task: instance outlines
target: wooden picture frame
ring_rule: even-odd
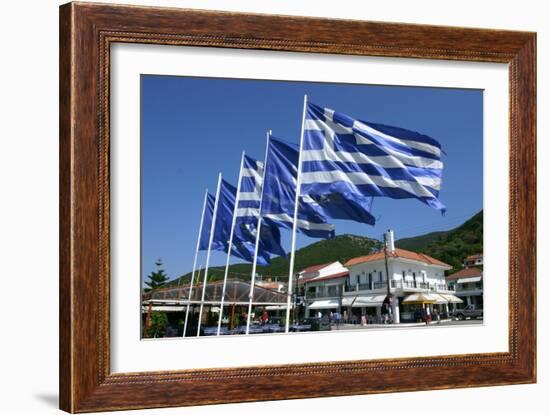
[[[60,408],[69,412],[84,412],[329,396],[527,383],[536,382],[536,33],[280,16],[100,4],[70,3],[60,7]],[[510,188],[509,281],[509,352],[342,362],[293,364],[277,366],[136,373],[110,373],[109,303],[110,299],[109,142],[109,92],[110,46],[117,42],[305,52],[505,63],[509,65]],[[422,374],[427,367],[439,383],[435,386]],[[383,374],[384,382],[377,381]]]

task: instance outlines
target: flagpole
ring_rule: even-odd
[[[255,248],[254,252],[253,265],[251,275],[251,284],[249,296],[249,300],[247,318],[246,331],[246,335],[248,335],[250,326],[251,318],[252,305],[254,293],[255,279],[257,264],[257,259],[258,255],[262,221],[262,217],[261,212],[262,208],[264,183],[269,145],[271,134],[271,129],[267,133],[267,138],[265,155],[264,159],[263,174],[261,187],[260,200],[256,233]]]
[[[188,317],[193,286],[196,269],[197,262],[200,244],[202,233],[202,229],[204,220],[204,216],[206,208],[208,192],[208,189],[206,189],[204,199],[201,218],[199,226],[199,230],[197,240],[195,253],[190,284],[188,297],[188,301],[186,311],[184,323],[183,336],[184,338],[186,336],[186,332],[188,320]]]
[[[228,276],[228,270],[230,259],[235,226],[236,222],[236,218],[237,210],[239,199],[239,195],[241,186],[242,174],[244,163],[245,151],[242,152],[241,162],[238,181],[237,186],[235,202],[232,221],[230,232],[230,235],[228,243],[228,249],[225,268],[222,290],[220,308],[217,331],[217,336],[221,335],[220,334],[222,320],[227,278]]]
[[[197,336],[201,336],[200,335],[201,322],[204,304],[205,293],[208,274],[209,263],[211,251],[212,242],[213,242],[218,205],[220,193],[222,174],[219,172],[217,187],[215,202],[213,212],[211,227],[210,231],[208,248],[205,266],[205,272],[203,280],[203,284],[201,298],[197,331]]]
[[[299,198],[301,187],[301,175],[302,167],[301,163],[303,146],[304,128],[307,104],[307,95],[304,95],[304,101],[302,123],[301,130],[299,154],[298,159],[296,193],[295,198],[294,213],[292,233],[291,251],[289,271],[288,282],[287,303],[285,327],[285,333],[289,333],[289,326],[292,291],[294,268],[295,259],[296,237],[299,206]]]

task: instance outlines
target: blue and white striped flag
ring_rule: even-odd
[[[263,163],[251,157],[244,155],[237,209],[235,227],[234,233],[237,240],[246,241],[251,241],[255,244],[257,226],[260,208],[262,183],[264,174],[264,167]],[[270,253],[281,256],[287,255],[281,245],[281,237],[279,228],[270,223],[263,222],[261,228],[259,253],[264,252]]]
[[[297,180],[297,172],[299,149],[297,145],[289,143],[270,137],[268,144],[266,167],[264,178],[262,209],[262,217],[267,221],[292,230],[294,216],[294,211]],[[300,198],[297,221],[297,229],[308,236],[316,238],[334,238],[334,225],[327,223],[326,217],[319,213],[315,206],[315,202],[308,199]]]
[[[234,186],[222,179],[218,204],[212,249],[225,252],[227,253],[229,246],[230,233],[234,215],[237,190]],[[231,255],[242,259],[248,262],[253,262],[255,242],[255,235],[249,233],[237,232],[237,223],[233,234]],[[258,263],[262,265],[267,265],[271,262],[269,252],[265,251],[261,243],[258,252]]]
[[[208,250],[210,237],[210,234],[213,216],[215,204],[215,196],[208,193],[205,207],[204,211],[204,215],[202,223],[201,236],[199,244],[199,250],[203,251]],[[223,238],[221,241],[213,237],[212,246],[212,250],[227,250],[223,242]]]
[[[304,127],[304,135],[302,159],[302,176],[301,193],[312,196],[315,200],[336,194],[353,203],[359,208],[368,202],[368,197],[415,198],[440,211],[445,212],[445,207],[438,198],[440,192],[443,167],[440,144],[433,138],[405,129],[360,121],[338,112],[308,103]]]

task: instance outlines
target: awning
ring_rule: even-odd
[[[338,308],[338,301],[336,300],[318,300],[320,301],[315,301],[307,308],[312,309],[321,309]]]
[[[347,307],[375,307],[382,306],[384,300],[386,296],[385,294],[381,295],[362,296],[346,297],[342,298],[342,306]]]
[[[463,300],[456,296],[451,294],[441,294],[441,296],[445,298],[449,303],[463,303]]]
[[[179,306],[161,305],[155,305],[152,307],[152,311],[173,312],[182,312],[186,310],[186,307]],[[143,312],[148,312],[149,307],[147,306],[143,306],[142,309]]]
[[[152,307],[152,311],[171,312],[185,312],[187,307],[186,306],[166,305],[153,305]],[[210,308],[210,311],[214,313],[219,313],[220,309],[220,308],[215,306]],[[146,313],[147,312],[148,312],[149,307],[147,306],[142,306],[142,312]]]
[[[405,298],[402,302],[402,303],[407,304],[433,304],[437,303],[437,299],[433,296],[431,294],[421,293],[413,293]]]
[[[436,302],[435,304],[448,304],[449,301],[442,295],[440,294],[434,293],[430,293],[429,295],[435,298]]]
[[[342,306],[348,307],[352,305],[355,301],[357,297],[358,296],[354,296],[352,297],[344,297],[342,300]]]
[[[480,276],[476,276],[478,277],[459,278],[456,282],[460,284],[460,283],[464,283],[477,282],[481,281],[482,277]]]
[[[286,310],[287,306],[288,305],[272,305],[268,306],[265,306],[266,310],[270,311],[277,310]]]

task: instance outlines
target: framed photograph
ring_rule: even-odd
[[[68,413],[529,383],[536,382],[536,98],[536,34],[523,32],[98,4],[70,3],[60,7],[60,407]]]

